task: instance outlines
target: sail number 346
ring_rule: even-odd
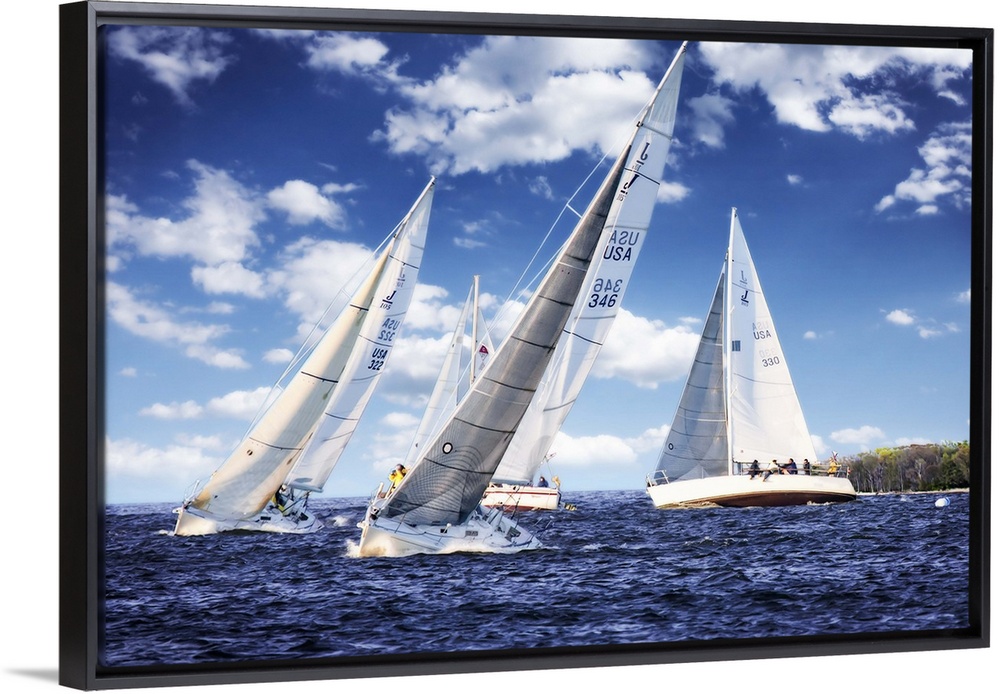
[[[595,282],[588,303],[588,307],[594,308],[599,306],[610,308],[615,306],[618,301],[623,282],[620,278],[616,280],[599,278]]]

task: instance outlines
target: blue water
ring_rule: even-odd
[[[519,520],[545,542],[547,549],[510,555],[466,554],[361,559],[354,556],[365,499],[315,499],[310,505],[327,527],[307,536],[227,533],[203,537],[172,537],[171,505],[111,506],[106,517],[106,579],[104,664],[112,667],[273,659],[669,642],[717,639],[959,629],[968,627],[969,494],[864,496],[851,503],[783,508],[655,510],[643,491],[565,493],[577,511],[522,513]],[[944,495],[952,502],[942,509],[934,505]]]

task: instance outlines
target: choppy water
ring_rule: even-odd
[[[365,512],[365,499],[316,499],[310,505],[327,527],[305,536],[229,533],[203,537],[172,537],[171,505],[109,506],[106,524],[105,666],[119,666],[273,659],[669,642],[690,640],[950,629],[968,627],[969,511],[968,494],[864,496],[852,503],[784,508],[655,510],[642,490],[564,494],[578,510],[521,514],[520,521],[540,537],[548,549],[511,555],[467,554],[360,559],[352,555],[360,532],[355,526]],[[952,502],[942,509],[934,505],[944,495]]]

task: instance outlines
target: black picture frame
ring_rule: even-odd
[[[989,647],[990,431],[992,217],[993,29],[973,28],[805,24],[748,21],[645,19],[547,15],[94,2],[77,2],[60,6],[60,428],[60,569],[59,678],[62,685],[83,690],[186,685],[305,681],[309,680],[698,662],[783,657],[974,649]],[[823,638],[804,644],[784,644],[778,653],[771,644],[723,643],[676,644],[546,652],[437,654],[378,663],[329,660],[189,665],[115,669],[100,666],[104,462],[102,452],[102,222],[100,154],[101,126],[97,26],[108,21],[120,22],[300,28],[318,26],[349,29],[604,36],[619,35],[677,40],[744,40],[819,43],[910,45],[971,48],[973,55],[973,233],[970,437],[972,448],[970,501],[973,524],[970,535],[970,628],[965,630]]]

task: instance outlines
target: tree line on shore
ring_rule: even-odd
[[[946,441],[939,444],[915,444],[907,446],[878,448],[874,450],[840,458],[840,464],[846,464],[850,480],[857,492],[880,493],[924,491],[937,491],[969,487],[969,441],[957,442]]]

